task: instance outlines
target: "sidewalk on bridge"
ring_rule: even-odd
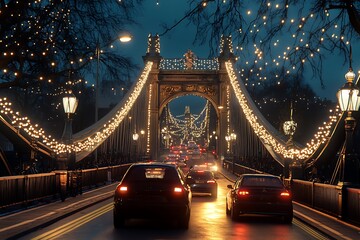
[[[294,218],[299,220],[304,223],[309,225],[314,228],[328,236],[332,239],[342,239],[346,240],[355,239],[360,239],[360,227],[351,224],[343,221],[342,220],[319,211],[297,202],[293,202],[294,212]],[[229,172],[224,169],[221,169],[221,173],[230,181],[234,182],[236,180],[237,176]]]
[[[116,187],[117,183],[113,183],[83,193],[82,195],[78,195],[75,197],[68,197],[64,202],[58,201],[40,206],[24,210],[4,216],[0,216],[0,239],[16,239],[27,233],[51,224],[59,220],[82,210],[102,201],[112,198]]]
[[[113,197],[114,190],[117,183],[113,183],[84,193],[75,197],[69,197],[63,202],[59,201],[41,206],[21,211],[4,216],[0,216],[0,239],[16,239],[27,233],[51,224],[65,217],[80,211],[97,203]],[[294,217],[298,220],[310,225],[311,226],[327,235],[333,239],[360,239],[360,228],[342,221],[336,218],[320,212],[298,203],[294,202]],[[234,181],[237,177],[231,173],[221,169],[221,173],[230,181]]]

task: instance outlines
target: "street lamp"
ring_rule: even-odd
[[[119,38],[120,42],[124,43],[129,42],[132,40],[132,36],[131,35],[127,33],[123,33]]]
[[[100,61],[100,56],[102,52],[100,48],[100,44],[98,40],[96,47],[96,52],[95,52],[97,60],[96,69],[95,89],[95,118],[94,122],[96,123],[98,120],[98,114],[99,96],[99,79]],[[127,42],[131,41],[132,39],[131,35],[124,33],[118,38],[120,42],[124,43]],[[95,149],[95,157],[94,162],[97,163],[98,154],[97,153],[97,149]],[[116,38],[114,41],[117,40]]]
[[[347,112],[347,115],[345,119],[345,144],[343,153],[341,157],[341,163],[342,168],[340,180],[342,182],[352,182],[357,174],[355,165],[352,166],[351,162],[358,161],[353,155],[353,134],[355,126],[355,120],[351,113],[354,111],[358,111],[360,102],[359,99],[359,90],[353,82],[356,76],[352,69],[350,64],[349,71],[346,73],[345,78],[347,81],[341,89],[337,92],[337,96],[340,107],[343,112]]]
[[[64,95],[63,99],[63,103],[64,111],[65,112],[67,116],[65,120],[65,125],[62,136],[62,141],[66,144],[72,144],[72,116],[75,112],[78,105],[78,100],[74,94],[70,91],[68,93]],[[69,168],[71,168],[74,161],[74,157],[73,153],[69,153],[71,154],[67,154],[66,159],[69,165]],[[66,166],[62,166],[59,168],[64,169],[65,167]],[[60,164],[63,165],[65,164]]]
[[[137,161],[137,142],[139,138],[139,134],[136,132],[134,132],[132,136],[132,137],[135,142],[134,146],[135,150],[134,149],[135,155],[134,153],[136,161]]]
[[[139,134],[137,133],[133,133],[133,137],[132,135],[134,141],[137,141],[139,138]]]
[[[64,130],[62,136],[62,140],[67,144],[71,144],[72,142],[72,114],[74,114],[78,105],[78,100],[74,94],[70,91],[69,93],[65,94],[63,98],[63,102],[64,112],[66,113],[67,117],[66,117]]]
[[[97,42],[96,51],[97,62],[96,69],[96,74],[95,93],[95,122],[99,121],[98,120],[98,107],[99,91],[98,86],[99,88],[99,79],[100,61],[100,56],[102,52],[100,48],[100,46],[99,41]],[[130,34],[126,33],[124,33],[118,38],[120,42],[124,43],[128,42],[132,40],[132,36]]]

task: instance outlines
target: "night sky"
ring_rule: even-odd
[[[124,55],[132,57],[134,61],[143,66],[142,56],[145,55],[147,46],[147,37],[149,33],[153,34],[160,33],[164,32],[160,25],[163,21],[170,25],[182,17],[186,9],[187,1],[183,0],[159,1],[160,5],[156,5],[156,0],[150,0],[145,3],[144,9],[140,10],[138,19],[140,26],[129,26],[129,31],[133,36],[133,41],[120,48]],[[193,42],[195,34],[195,28],[192,26],[187,26],[184,22],[170,32],[160,38],[161,56],[165,58],[181,58],[186,51],[190,48],[200,58],[207,58],[209,54],[209,49],[207,45],[203,46],[194,46]],[[335,54],[325,56],[325,60],[323,64],[325,89],[321,88],[319,80],[312,78],[312,74],[306,75],[306,80],[310,85],[319,97],[336,101],[336,92],[345,82],[344,76],[349,67],[348,63],[344,64],[344,58]],[[360,45],[358,41],[356,44],[352,43],[353,53],[353,69],[357,76],[360,69]]]

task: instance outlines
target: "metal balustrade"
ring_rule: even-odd
[[[12,206],[23,207],[27,207],[31,202],[38,201],[44,201],[49,198],[56,199],[60,198],[64,201],[67,196],[75,196],[82,193],[83,190],[99,186],[114,181],[120,181],[131,164],[126,164],[122,165],[98,168],[81,170],[67,171],[58,171],[50,173],[24,175],[4,177],[0,177],[0,212]]]

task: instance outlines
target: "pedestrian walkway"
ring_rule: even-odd
[[[113,197],[114,191],[117,183],[113,183],[90,191],[85,192],[81,195],[77,195],[76,197],[68,197],[64,202],[58,201],[37,207],[25,210],[5,216],[0,217],[0,239],[16,239],[25,234],[40,228],[51,224],[65,217],[75,213],[102,201]]]

